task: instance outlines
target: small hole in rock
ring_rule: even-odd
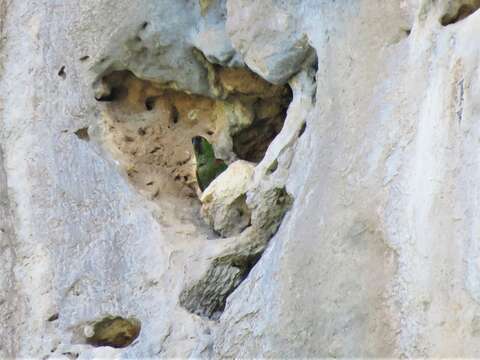
[[[304,122],[298,134],[299,139],[304,133],[306,129],[306,122]]]
[[[207,135],[211,136],[215,133],[212,131],[207,131],[207,133],[206,131]]]
[[[311,66],[313,70],[315,76],[317,74],[318,70],[318,58],[316,54],[315,53],[315,57],[313,61]]]
[[[143,24],[142,22],[141,28],[142,30],[146,29],[149,24],[148,22],[144,22]]]
[[[139,335],[141,328],[141,322],[134,318],[130,318],[126,319],[119,316],[108,316],[93,324],[93,328],[88,329],[89,335],[91,336],[86,337],[86,342],[91,345],[96,347],[103,346],[107,346],[115,348],[123,348],[129,346]]]
[[[179,115],[177,108],[174,106],[172,106],[171,109],[171,119],[173,123],[174,124],[178,123]]]
[[[145,129],[143,128],[138,128],[137,132],[140,136],[144,136],[146,133]]]
[[[66,79],[66,77],[65,66],[62,66],[59,71],[58,73],[58,77],[59,75],[62,79]]]
[[[68,357],[70,359],[77,359],[79,357],[79,353],[68,352],[65,352],[61,354],[64,355]]]
[[[276,170],[278,167],[278,161],[276,160],[275,159],[267,170],[267,174],[271,174],[276,171]]]
[[[90,137],[88,131],[88,127],[84,127],[75,131],[74,134],[80,139],[85,141],[89,141],[90,139]]]
[[[48,318],[49,323],[50,322],[52,322],[58,320],[59,316],[59,315],[60,314],[56,313],[52,315]]]
[[[87,55],[84,56],[79,59],[79,60],[83,62],[89,59],[90,57]]]
[[[146,111],[150,111],[154,109],[156,100],[155,97],[148,97],[145,101],[145,108],[148,110]]]

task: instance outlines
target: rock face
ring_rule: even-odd
[[[291,0],[169,0],[63,1],[0,1],[0,306],[0,358],[148,358],[187,357],[205,358],[398,357],[480,357],[479,192],[480,86],[480,2],[476,0],[367,0],[345,1]],[[206,136],[214,143],[217,156],[232,165],[201,194],[196,187],[190,138],[196,135]]]
[[[201,211],[203,219],[216,231],[225,237],[236,235],[241,233],[251,222],[251,212],[246,203],[246,196],[254,171],[254,165],[245,161],[239,160],[230,165],[225,172],[215,179],[203,193],[200,199],[202,203]]]

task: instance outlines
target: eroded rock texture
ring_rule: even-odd
[[[480,3],[475,0],[359,0],[353,1],[281,0],[155,0],[0,1],[0,320],[0,358],[146,358],[187,357],[203,358],[408,357],[480,357],[480,245],[478,235],[480,107],[479,49]],[[211,140],[217,157],[232,165],[245,162],[242,180],[235,177],[235,166],[220,175],[202,195],[196,185],[191,137],[201,135]]]

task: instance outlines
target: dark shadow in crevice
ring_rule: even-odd
[[[269,166],[267,170],[267,174],[269,175],[273,173],[277,170],[278,166],[278,160],[274,160],[270,166]]]
[[[470,2],[462,4],[457,11],[452,14],[447,13],[442,17],[440,22],[443,26],[447,26],[453,24],[462,20],[466,18],[475,12],[480,8],[480,0],[475,0],[472,5]]]
[[[258,116],[262,111],[258,109],[254,110],[257,115],[250,126],[240,131],[232,136],[233,144],[233,151],[240,159],[256,163],[260,162],[263,158],[269,146],[273,140],[280,132],[285,121],[288,107],[292,100],[293,95],[289,86],[286,86],[287,92],[280,103],[276,104],[279,110],[275,116],[269,117]]]
[[[257,163],[262,160],[269,145],[282,129],[285,117],[283,114],[281,117],[254,121],[252,125],[247,128],[242,130],[233,136],[233,150],[239,159]]]
[[[155,106],[156,98],[154,97],[148,97],[145,101],[145,109],[146,107],[147,111],[151,111],[153,110]]]
[[[57,320],[59,319],[59,315],[60,314],[56,313],[52,315],[47,319],[48,322],[52,322]]]
[[[66,78],[65,66],[62,66],[58,72],[58,76],[59,76],[63,79],[65,80]]]
[[[307,124],[306,123],[305,121],[299,131],[298,135],[299,139],[304,133],[306,129]]]
[[[98,100],[96,101],[103,102],[110,102],[122,100],[123,98],[127,97],[128,93],[128,89],[122,86],[113,86],[108,93],[102,94],[94,99]]]

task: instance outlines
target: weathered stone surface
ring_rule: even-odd
[[[127,319],[117,316],[108,316],[84,327],[84,334],[86,342],[91,345],[98,347],[107,346],[115,348],[123,348],[129,346],[139,335],[141,328],[140,322],[134,318]]]
[[[217,232],[226,237],[237,235],[243,231],[251,222],[251,212],[246,203],[246,193],[251,182],[254,171],[254,164],[240,160],[233,163],[205,189],[200,199],[202,206],[201,210],[202,216],[212,227]]]
[[[0,1],[0,267],[0,358],[199,358],[404,357],[480,357],[479,199],[480,78],[478,74],[480,19],[477,0],[358,0],[354,1],[280,0],[151,0],[61,1]],[[228,89],[249,90],[228,68],[216,79],[211,68],[245,65],[267,80],[291,85],[293,96],[283,125],[256,166],[245,200],[251,212],[251,226],[235,237],[219,238],[199,216],[200,203],[194,198],[185,203],[161,192],[155,202],[132,181],[106,141],[105,106],[94,97],[112,95],[99,81],[110,72],[127,70],[140,79],[162,84],[170,90],[217,101],[231,101]],[[85,343],[84,325],[109,314],[141,321],[139,337],[125,348],[97,347]],[[243,125],[257,119],[278,117],[284,102],[255,103],[236,110]],[[234,142],[225,131],[218,140],[224,155],[233,161]],[[122,117],[136,121],[127,109],[122,109]]]
[[[301,31],[301,19],[296,11],[301,2],[297,1],[284,2],[267,0],[227,0],[228,13],[227,22],[227,30],[234,46],[242,55],[247,65],[264,78],[274,83],[284,83],[295,73],[300,70],[302,64],[311,49],[307,34]]]

